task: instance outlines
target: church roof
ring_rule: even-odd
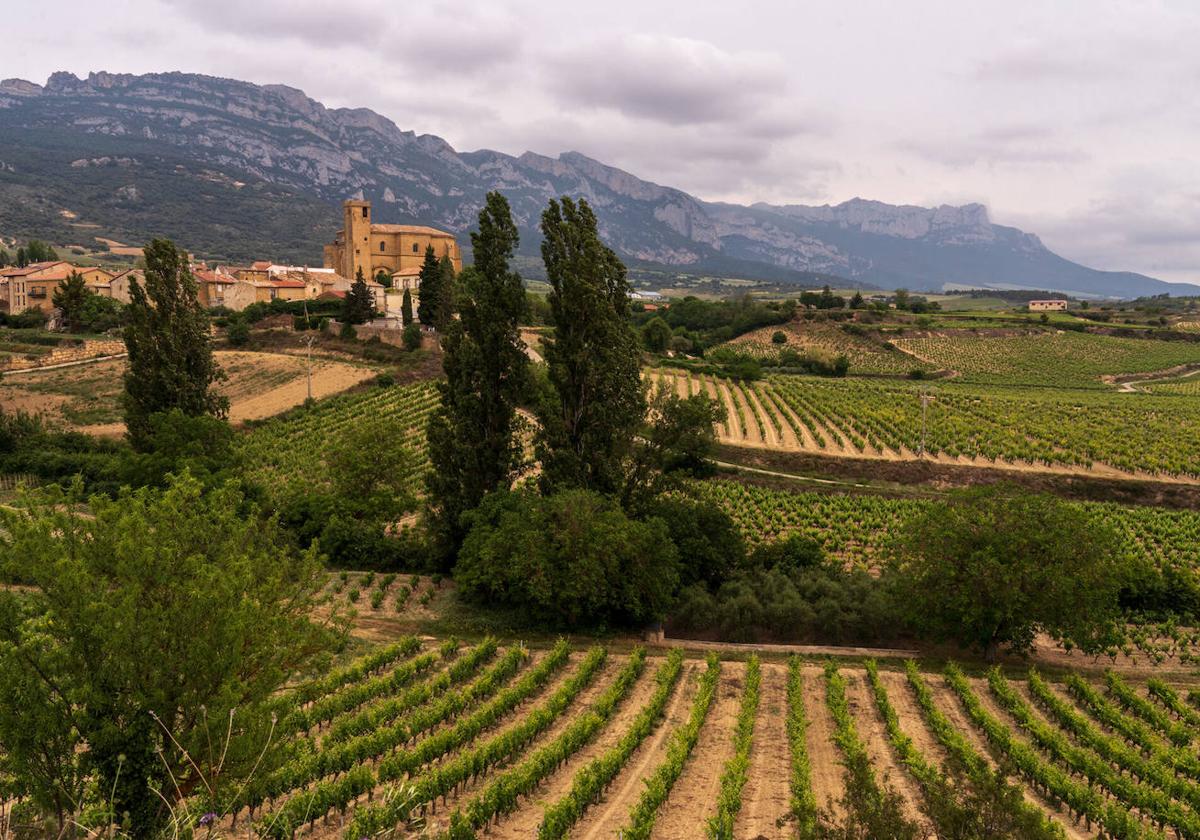
[[[427,226],[394,224],[373,224],[370,225],[372,233],[395,234],[417,234],[430,235],[444,237],[454,237],[451,233]]]

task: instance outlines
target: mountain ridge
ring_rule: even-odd
[[[565,194],[586,197],[595,209],[605,238],[628,261],[697,273],[737,273],[810,282],[814,275],[837,275],[853,283],[935,290],[948,283],[996,287],[1043,288],[1099,297],[1200,291],[1129,272],[1104,272],[1073,263],[1049,251],[1035,234],[992,223],[983,204],[928,208],[856,198],[834,205],[741,205],[705,201],[674,187],[657,184],[572,150],[553,157],[529,151],[517,156],[486,149],[461,153],[437,135],[418,134],[367,108],[329,108],[296,88],[175,72],[144,75],[92,72],[85,80],[60,70],[41,85],[16,78],[0,82],[0,163],[0,199],[24,201],[22,208],[0,216],[4,233],[68,210],[91,224],[109,225],[131,237],[183,230],[197,240],[197,250],[232,256],[242,244],[221,242],[222,232],[240,226],[248,247],[272,247],[289,256],[317,259],[319,247],[340,225],[339,201],[355,196],[372,199],[379,221],[434,223],[463,235],[470,227],[488,189],[501,189],[510,199],[527,254],[536,252],[538,218],[548,198]],[[292,237],[274,231],[286,222],[262,218],[273,204],[295,208],[301,228]],[[76,162],[105,156],[139,160],[119,174]],[[182,206],[189,183],[198,191],[197,210],[162,210]],[[25,154],[34,142],[50,148],[41,165]],[[317,237],[305,247],[299,234]]]

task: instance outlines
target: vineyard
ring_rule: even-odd
[[[877,332],[849,331],[841,325],[823,322],[810,323],[794,321],[784,325],[767,327],[747,333],[729,342],[728,346],[759,357],[775,357],[782,348],[790,348],[802,354],[819,354],[827,356],[845,355],[849,359],[853,373],[905,375],[916,369],[927,369],[931,366],[891,345]],[[786,340],[781,344],[772,340],[776,332],[782,332]]]
[[[658,370],[647,375],[681,394],[706,393],[723,403],[727,417],[718,427],[719,438],[728,443],[859,457],[915,458],[924,442],[924,452],[943,461],[984,466],[1003,465],[1185,477],[1200,477],[1200,403],[1190,397],[1196,381],[1150,386],[1152,393],[1120,393],[1115,391],[1028,389],[944,381],[926,385],[892,380],[835,379],[805,376],[775,376],[765,381],[745,383],[685,372]],[[923,408],[921,394],[930,396]]]
[[[768,542],[790,534],[800,534],[820,541],[826,552],[850,564],[871,567],[889,536],[902,523],[932,503],[923,499],[850,494],[788,491],[747,485],[737,482],[716,480],[692,483],[691,490],[699,498],[728,512],[750,544]],[[1198,586],[1196,546],[1200,544],[1200,512],[1143,506],[1127,507],[1109,503],[1075,502],[1081,516],[1103,519],[1112,525],[1125,537],[1126,551],[1160,569],[1174,569],[1180,585]]]
[[[336,442],[339,434],[355,424],[367,422],[380,426],[388,437],[381,438],[380,445],[403,444],[414,454],[411,479],[415,489],[426,460],[425,424],[438,399],[433,382],[422,382],[413,385],[381,387],[367,392],[336,396],[263,423],[243,436],[240,443],[241,454],[246,460],[248,477],[270,489],[278,490],[293,485],[313,487],[323,485],[329,480],[324,458],[330,446]]]
[[[871,802],[922,837],[966,819],[986,796],[993,818],[1015,827],[1011,838],[1192,838],[1200,836],[1199,693],[1155,678],[1142,682],[1111,672],[967,674],[953,665],[929,672],[911,663],[845,665],[793,657],[786,661],[688,659],[679,650],[610,652],[601,647],[574,651],[564,640],[543,651],[486,639],[472,644],[405,637],[290,690],[275,701],[277,749],[246,786],[187,804],[194,813],[208,813],[218,832],[263,838],[466,837],[511,838],[815,838],[818,825],[867,817],[856,810]],[[993,769],[1001,762],[1013,776],[998,781]]]
[[[1186,364],[1200,363],[1200,344],[1116,337],[1069,331],[997,337],[949,333],[932,337],[912,338],[896,337],[891,341],[896,347],[936,368],[957,371],[965,381],[992,384],[1045,386],[1071,388],[1103,388],[1102,376],[1159,371]]]

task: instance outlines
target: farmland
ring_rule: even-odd
[[[266,421],[247,432],[240,441],[240,449],[247,462],[247,476],[269,488],[280,489],[294,483],[310,487],[322,485],[329,479],[323,458],[330,445],[336,441],[339,433],[358,423],[368,421],[383,430],[379,445],[403,444],[414,454],[411,476],[415,490],[419,473],[426,462],[425,426],[428,415],[437,403],[436,389],[429,381],[411,385],[383,387],[360,393],[340,395],[323,400],[308,408],[300,408],[286,415]]]
[[[949,379],[923,384],[892,380],[775,375],[762,382],[742,383],[685,372],[661,371],[649,375],[682,393],[706,392],[724,402],[727,417],[718,429],[724,442],[859,457],[913,458],[921,451],[951,463],[1061,469],[1193,478],[1200,474],[1200,407],[1189,390],[1194,381],[1147,386],[1148,393],[1092,389],[1047,389],[976,385]],[[931,396],[923,415],[921,393]]]
[[[97,434],[119,434],[123,432],[121,398],[124,359],[116,359],[50,370],[9,373],[0,385],[0,401],[6,407],[44,415],[53,423]],[[232,351],[218,351],[215,356],[229,378],[217,387],[231,402],[230,419],[235,422],[268,417],[302,403],[307,396],[306,361],[300,356]],[[315,359],[313,366],[313,396],[319,398],[337,393],[374,376],[377,371],[369,366],[328,359]]]
[[[472,643],[403,637],[294,688],[276,700],[278,751],[244,789],[219,791],[215,801],[194,802],[194,811],[211,810],[222,828],[268,838],[400,836],[523,838],[684,837],[813,837],[818,821],[850,819],[863,800],[847,791],[892,789],[895,819],[915,822],[923,834],[965,815],[985,792],[998,761],[1011,769],[1015,794],[994,801],[1004,820],[1023,826],[1022,837],[1195,837],[1200,768],[1191,749],[1200,735],[1196,697],[1177,685],[1093,671],[1040,672],[1030,669],[968,673],[954,666],[927,669],[895,660],[850,665],[803,658],[737,661],[689,658],[680,650],[572,648],[563,641],[540,650],[487,638]]]

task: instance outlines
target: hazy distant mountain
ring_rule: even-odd
[[[319,260],[321,244],[340,226],[340,200],[361,195],[374,201],[378,221],[433,223],[461,233],[469,229],[488,189],[500,189],[508,195],[523,232],[523,251],[536,254],[538,217],[548,197],[565,194],[587,197],[598,213],[606,239],[629,261],[690,271],[811,282],[816,272],[887,287],[938,289],[945,283],[1048,289],[1106,295],[1200,292],[1136,274],[1096,271],[1055,256],[1034,235],[990,223],[983,206],[919,208],[856,199],[836,206],[741,206],[704,202],[680,190],[654,184],[571,151],[552,158],[528,152],[518,157],[492,151],[458,152],[438,137],[405,131],[368,109],[328,109],[295,89],[178,73],[134,75],[56,73],[42,86],[16,79],[0,83],[0,233],[53,238],[103,236],[137,243],[152,235],[171,235],[204,256]]]

